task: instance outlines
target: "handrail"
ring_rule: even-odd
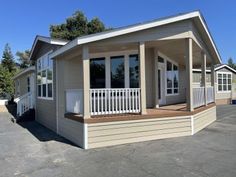
[[[139,113],[140,111],[140,104],[141,106],[140,99],[140,88],[120,88],[116,89],[112,88],[106,88],[102,89],[90,89],[90,109],[91,115],[102,115],[111,114],[132,113]]]
[[[32,98],[33,100],[32,93],[30,92],[28,93],[27,93],[19,97],[14,100],[17,104],[17,116],[19,117],[21,116],[30,109],[34,108],[33,107],[33,102]]]

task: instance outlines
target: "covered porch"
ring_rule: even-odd
[[[65,111],[66,115],[74,115],[85,118],[108,117],[119,116],[123,114],[127,116],[132,114],[149,115],[154,114],[160,116],[165,115],[164,108],[169,108],[173,105],[173,114],[176,112],[175,107],[179,107],[180,103],[185,106],[180,108],[182,115],[189,115],[200,107],[208,105],[215,102],[214,89],[214,74],[211,75],[211,85],[206,85],[206,68],[210,67],[214,70],[214,62],[210,57],[209,53],[191,38],[185,38],[181,39],[173,39],[153,41],[125,43],[121,44],[113,44],[107,43],[85,46],[79,49],[81,58],[81,66],[75,67],[74,59],[69,60],[63,64],[73,65],[74,68],[81,70],[82,77],[81,82],[82,87],[77,85],[70,88],[65,88]],[[192,69],[202,67],[202,81],[198,87],[194,86],[193,81]]]

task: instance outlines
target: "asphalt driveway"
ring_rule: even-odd
[[[82,150],[39,124],[35,122],[27,122],[20,125],[12,123],[10,120],[11,115],[8,113],[0,113],[0,177],[12,177],[16,176],[23,177],[53,177],[74,176],[85,177],[113,177],[117,176],[128,177],[151,177],[155,176],[166,177],[178,177],[182,176],[189,177],[236,177],[236,106],[220,106],[217,108],[218,120],[205,129],[194,136],[152,141],[90,150]]]

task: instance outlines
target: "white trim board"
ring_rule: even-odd
[[[236,70],[225,64],[220,66],[219,66],[215,68],[215,71],[219,70],[225,67],[226,68],[235,73],[236,73]]]

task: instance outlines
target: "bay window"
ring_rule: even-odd
[[[169,95],[178,94],[179,92],[179,75],[178,66],[167,60],[166,63],[166,87],[167,85],[166,94]]]
[[[217,75],[218,81],[217,79],[218,87],[218,92],[224,92],[231,91],[232,85],[232,74],[230,73],[217,73]]]
[[[37,65],[37,90],[38,98],[52,99],[53,97],[53,61],[48,56],[48,54],[46,54],[39,59],[38,58]]]

